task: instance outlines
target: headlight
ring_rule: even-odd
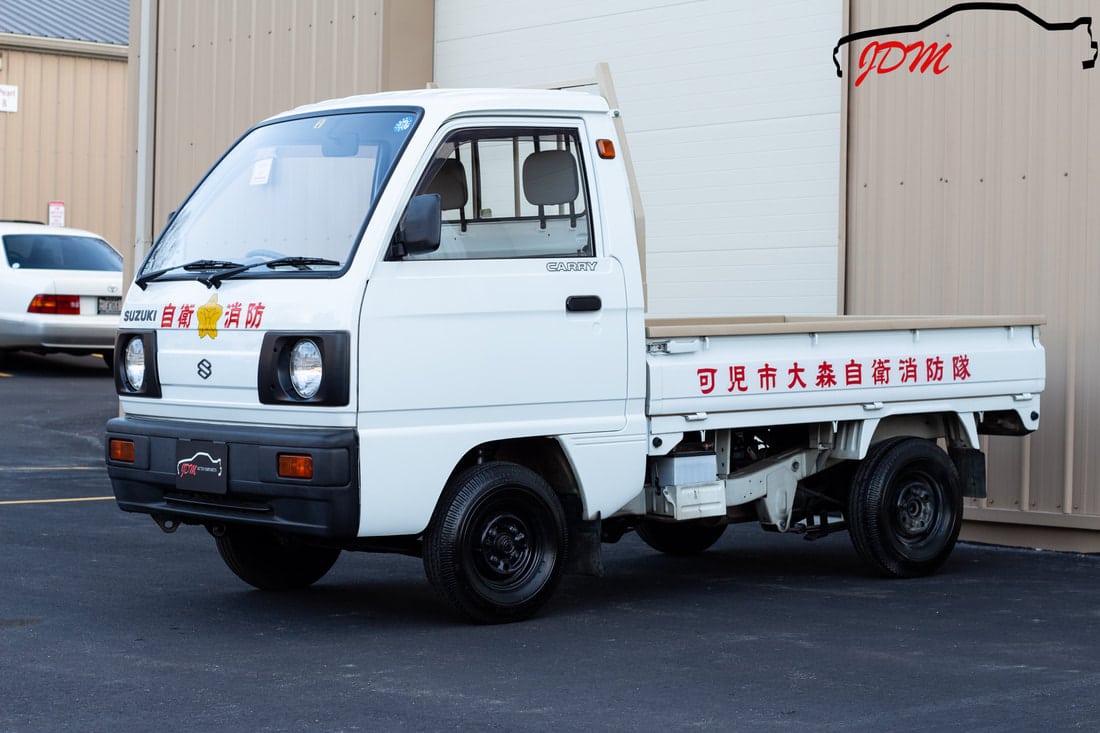
[[[301,398],[308,400],[313,398],[320,388],[323,376],[323,368],[321,352],[316,343],[309,339],[301,339],[295,343],[290,354],[289,373],[293,388]]]
[[[257,373],[257,394],[261,404],[271,405],[345,406],[349,404],[351,376],[350,361],[350,333],[336,331],[307,332],[266,332],[262,342]],[[156,369],[156,360],[150,360],[150,369]]]
[[[143,341],[141,337],[133,337],[127,343],[124,355],[124,374],[128,387],[137,393],[142,390],[145,382],[145,357]]]

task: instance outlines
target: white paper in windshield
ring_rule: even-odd
[[[270,157],[266,157],[255,161],[253,164],[249,184],[253,186],[267,185],[269,181],[274,158]]]

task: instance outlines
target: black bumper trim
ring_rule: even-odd
[[[135,442],[135,462],[127,463],[105,459],[118,505],[125,511],[145,513],[192,524],[244,524],[267,527],[294,534],[335,539],[356,538],[359,524],[358,437],[354,429],[271,428],[126,417],[119,417],[107,422],[106,439],[124,438]],[[225,442],[228,452],[228,492],[224,495],[183,492],[176,488],[176,441],[180,439]],[[277,455],[282,452],[307,453],[313,457],[314,477],[308,480],[285,479],[277,477]]]

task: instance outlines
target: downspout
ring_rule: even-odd
[[[158,0],[136,0],[139,5],[139,15],[137,22],[138,40],[130,46],[137,49],[137,91],[134,145],[136,153],[134,172],[133,244],[125,262],[124,282],[132,282],[136,268],[143,260],[151,245],[153,236],[153,200],[156,86],[157,24]]]

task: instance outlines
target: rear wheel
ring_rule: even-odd
[[[335,563],[340,553],[339,549],[312,546],[266,530],[247,527],[229,527],[222,536],[216,536],[217,550],[226,564],[240,579],[261,590],[280,591],[294,590],[308,587],[323,577]]]
[[[547,482],[531,470],[517,464],[498,462],[477,465],[459,474],[448,486],[424,538],[424,562],[426,575],[440,596],[465,617],[478,623],[502,623],[530,617],[550,598],[560,578],[568,544],[566,518],[560,502]]]
[[[963,504],[960,483],[956,468],[946,453],[931,441],[918,438],[898,438],[883,442],[874,448],[856,471],[849,498],[847,515],[852,542],[861,558],[880,573],[894,577],[917,577],[933,573],[944,563],[955,546],[961,526]]]
[[[709,524],[696,520],[680,522],[664,522],[653,520],[643,520],[636,528],[636,532],[643,541],[652,548],[666,554],[682,556],[702,553],[716,543],[726,530],[727,524]]]

